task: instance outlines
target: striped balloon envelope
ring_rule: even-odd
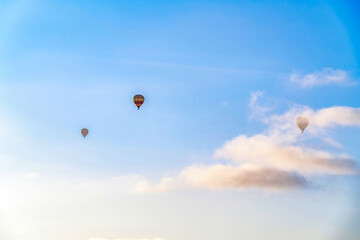
[[[81,133],[83,136],[85,138],[89,132],[90,131],[86,128],[83,128],[81,131]]]
[[[138,111],[140,107],[143,103],[144,103],[145,99],[143,95],[138,94],[134,96],[133,99],[134,104],[138,107]]]

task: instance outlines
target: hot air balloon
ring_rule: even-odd
[[[303,133],[306,128],[307,127],[309,123],[309,119],[305,117],[301,116],[296,119],[296,123],[299,128],[302,132]]]
[[[144,103],[145,99],[144,96],[143,96],[139,94],[138,94],[133,97],[133,101],[138,108],[139,111],[140,106]]]
[[[83,134],[84,140],[85,138],[89,132],[90,131],[86,128],[83,128],[81,131],[82,136]]]

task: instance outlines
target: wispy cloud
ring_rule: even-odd
[[[342,148],[343,146],[339,143],[333,139],[329,137],[326,137],[322,138],[323,142],[328,145],[336,148]]]
[[[177,63],[160,62],[152,61],[144,61],[134,60],[136,61],[128,60],[113,60],[119,64],[139,66],[152,67],[162,68],[175,69],[181,69],[194,71],[207,72],[226,74],[239,75],[241,76],[256,75],[256,76],[261,75],[273,76],[275,75],[284,74],[283,72],[267,71],[263,71],[251,69],[231,68],[232,67],[207,66],[193,65]]]
[[[249,103],[249,107],[251,112],[250,117],[252,118],[256,116],[260,116],[261,117],[267,112],[270,110],[270,107],[267,107],[259,104],[258,101],[261,96],[263,96],[264,92],[262,91],[254,91],[256,92],[251,92],[251,95]]]
[[[312,73],[304,74],[304,75],[297,73],[293,73],[290,77],[290,81],[299,85],[304,88],[308,88],[333,84],[342,85],[347,86],[353,84],[350,80],[349,72],[339,69],[325,68],[320,71],[316,71]]]

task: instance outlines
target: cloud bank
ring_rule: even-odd
[[[210,165],[191,165],[180,171],[176,176],[162,178],[158,184],[145,183],[138,187],[134,192],[164,192],[177,189],[194,189],[199,188],[215,190],[226,189],[243,189],[247,188],[270,189],[278,189],[282,190],[311,187],[312,183],[306,179],[311,176],[342,175],[349,175],[358,174],[359,170],[356,160],[345,153],[335,154],[327,150],[320,150],[302,146],[298,140],[306,138],[324,141],[328,146],[339,149],[341,145],[327,135],[326,129],[334,127],[360,127],[360,108],[338,106],[316,110],[310,108],[306,106],[295,105],[283,114],[277,115],[263,116],[262,120],[267,126],[263,133],[252,136],[241,135],[227,142],[214,152],[214,158],[222,161],[225,163]],[[295,123],[296,118],[301,115],[306,116],[311,120],[305,136],[301,134]],[[263,108],[256,102],[263,93],[257,92],[252,94],[249,107],[256,112],[264,113]]]
[[[138,188],[137,192],[141,193],[146,192],[152,192],[163,193],[170,190],[183,189],[209,189],[213,190],[230,189],[260,188],[271,189],[281,189],[302,188],[308,186],[307,180],[299,174],[292,172],[288,172],[273,168],[267,167],[262,167],[250,165],[236,166],[218,164],[209,166],[203,165],[193,165],[188,167],[181,171],[177,177],[167,178],[163,178],[160,183],[154,186],[147,185],[142,188]]]

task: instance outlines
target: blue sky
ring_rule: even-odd
[[[271,239],[353,239],[359,219],[359,178],[356,173],[360,152],[358,145],[360,131],[359,78],[360,5],[354,1],[132,1],[73,1],[19,0],[0,3],[0,117],[1,125],[0,156],[1,194],[7,196],[1,201],[0,236],[7,239],[45,239],[78,240],[101,239],[160,240]],[[294,122],[298,114],[304,114],[311,119],[308,131],[301,136]],[[132,102],[132,95],[142,93],[147,99],[139,112]],[[91,131],[84,141],[80,131],[85,126]],[[268,176],[276,178],[273,183],[265,182]],[[39,230],[51,221],[48,231]]]

